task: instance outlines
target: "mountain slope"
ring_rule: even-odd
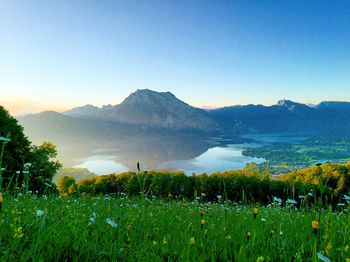
[[[157,92],[146,89],[142,90],[138,90],[127,97],[121,104],[113,106],[107,106],[100,109],[95,107],[87,106],[73,109],[64,113],[67,115],[78,118],[82,118],[97,119],[112,122],[116,122],[136,125],[140,125],[144,127],[150,127],[173,130],[187,130],[214,131],[217,127],[215,123],[206,111],[198,108],[195,108],[178,99],[171,92]]]
[[[90,139],[92,141],[102,137],[107,141],[118,138],[122,135],[128,136],[148,132],[162,134],[174,132],[200,132],[210,134],[222,133],[226,134],[259,133],[299,133],[330,134],[334,133],[341,134],[350,128],[350,103],[326,101],[314,106],[310,106],[288,100],[281,100],[276,104],[271,106],[255,105],[233,106],[210,110],[205,110],[193,107],[180,100],[169,92],[157,92],[146,89],[136,91],[128,96],[121,104],[113,106],[109,105],[100,108],[90,105],[72,109],[61,114],[54,112],[45,112],[18,118],[30,137],[35,140],[39,137],[42,139],[47,138],[53,141],[52,137],[59,141]]]

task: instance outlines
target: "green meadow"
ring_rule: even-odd
[[[307,207],[298,209],[292,204],[281,208],[277,201],[266,206],[250,205],[242,205],[229,201],[224,201],[220,198],[215,202],[205,202],[202,195],[193,201],[161,199],[155,197],[131,198],[124,196],[112,197],[108,196],[50,197],[27,194],[12,196],[4,194],[0,215],[0,261],[350,261],[350,217],[346,205],[339,207],[337,211]],[[315,222],[319,224],[315,229]]]

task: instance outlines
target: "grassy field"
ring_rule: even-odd
[[[246,206],[230,203],[203,203],[199,200],[194,202],[152,199],[97,197],[82,197],[78,198],[22,196],[7,198],[5,194],[0,215],[0,261],[177,261],[316,261],[324,255],[333,261],[350,261],[350,219],[349,212],[345,210],[334,213],[331,211],[297,210],[293,207],[283,208],[272,205],[266,207]],[[316,235],[311,222],[319,219],[319,228]],[[255,220],[253,212],[255,207],[257,212]]]

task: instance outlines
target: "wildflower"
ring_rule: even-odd
[[[89,221],[88,225],[92,225],[94,223],[95,219],[95,217],[91,217],[89,220]]]
[[[296,204],[298,204],[296,203],[298,202],[293,199],[287,199],[286,203],[289,204],[294,204],[292,205]]]
[[[218,202],[219,201],[220,201],[222,197],[222,195],[217,195]]]
[[[45,213],[45,211],[43,210],[38,209],[37,211],[36,209],[36,215],[39,217],[43,216]]]
[[[0,192],[0,211],[2,208],[2,204],[3,200],[2,195]]]
[[[119,225],[111,219],[110,218],[106,218],[106,222],[112,227],[115,228]]]
[[[314,231],[314,233],[316,236],[319,228],[319,222],[317,221],[312,221],[312,227]]]
[[[8,142],[12,141],[8,138],[7,138],[0,136],[0,141]]]
[[[305,196],[303,195],[299,195],[298,198],[301,199],[305,199]]]
[[[282,199],[277,197],[273,197],[273,200],[276,204],[281,205],[282,201]]]
[[[257,260],[257,262],[264,262],[265,261],[263,256],[259,256]]]
[[[321,252],[317,252],[317,255],[318,259],[324,262],[331,262],[331,261],[328,257],[324,256]]]
[[[189,241],[190,246],[191,245],[194,245],[195,243],[196,242],[194,237],[191,237]]]
[[[279,233],[280,236],[283,236],[283,232],[281,230]]]
[[[254,220],[255,220],[258,213],[258,208],[254,208],[253,211]]]
[[[349,201],[350,201],[350,196],[344,194],[343,197],[344,200]]]
[[[204,197],[207,195],[205,193],[201,193],[201,196]]]
[[[90,217],[88,225],[92,225],[94,223],[95,219],[97,216],[98,215],[94,212],[93,212],[91,217]]]
[[[23,233],[23,228],[22,227],[18,227],[15,231],[15,237],[18,238],[23,238],[24,234]]]
[[[206,222],[203,218],[201,221],[201,229],[203,229],[203,228],[206,223]]]
[[[249,231],[246,236],[247,238],[247,240],[249,240],[251,236],[251,232]]]
[[[261,218],[262,223],[263,222],[266,222],[266,219],[265,218]]]

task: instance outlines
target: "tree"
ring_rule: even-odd
[[[77,186],[75,180],[73,176],[61,176],[58,180],[57,182],[60,193],[60,194],[65,195],[69,195],[76,192],[77,190]]]
[[[0,191],[6,187],[10,180],[14,181],[13,177],[17,171],[21,172],[25,163],[29,161],[31,156],[30,151],[30,142],[27,138],[23,133],[23,128],[18,124],[16,119],[11,116],[10,115],[7,110],[0,106],[0,136],[5,137],[10,139],[10,142],[7,143],[5,148],[2,160],[2,166],[3,170],[2,175],[2,188],[0,188]],[[23,178],[19,176],[19,183],[21,183]]]
[[[46,193],[51,192],[55,189],[55,185],[52,181],[54,176],[58,170],[62,167],[61,163],[55,159],[57,155],[57,153],[55,145],[49,142],[44,142],[39,146],[32,146],[31,150],[32,156],[31,160],[31,164],[29,168],[29,174],[33,174],[30,180],[30,189],[33,191],[37,191],[41,193]]]
[[[46,193],[49,191],[55,191],[56,188],[52,181],[53,176],[62,165],[57,161],[52,160],[57,154],[55,146],[51,143],[45,142],[40,146],[32,146],[30,140],[23,134],[23,127],[19,125],[16,119],[12,117],[4,107],[0,106],[0,137],[11,139],[6,144],[4,151],[2,161],[2,167],[3,169],[0,174],[2,175],[2,184],[0,184],[0,191],[7,190],[11,191],[16,190],[16,187],[21,187],[40,193]]]

